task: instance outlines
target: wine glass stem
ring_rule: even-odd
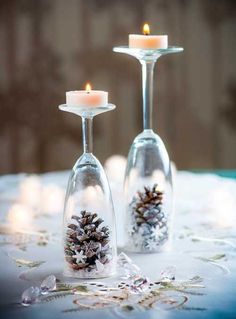
[[[144,130],[151,129],[152,129],[152,120],[153,100],[153,71],[155,63],[155,61],[149,61],[141,60],[142,70],[142,85],[143,105],[143,126]]]
[[[93,149],[93,138],[92,134],[93,122],[93,118],[91,117],[83,117],[82,120],[82,125],[83,143],[83,149],[84,153],[92,153]]]

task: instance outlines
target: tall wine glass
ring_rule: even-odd
[[[125,209],[126,249],[135,252],[156,252],[169,247],[171,235],[171,228],[173,212],[173,195],[171,167],[169,157],[162,139],[153,131],[152,119],[153,105],[153,72],[155,64],[158,58],[165,54],[181,52],[183,49],[179,47],[169,47],[165,49],[140,49],[125,47],[123,46],[112,49],[116,52],[127,54],[132,56],[138,59],[142,67],[142,84],[143,106],[143,132],[138,135],[134,140],[129,152],[125,177],[124,187],[125,197]]]
[[[73,113],[82,117],[83,148],[83,154],[77,161],[72,170],[68,183],[65,201],[64,212],[64,236],[63,243],[64,247],[65,265],[64,273],[68,276],[80,278],[100,278],[109,276],[115,274],[116,246],[116,231],[114,209],[109,184],[103,168],[99,161],[93,154],[92,126],[94,116],[114,109],[115,105],[109,104],[102,107],[71,107],[67,105],[60,105],[59,110]]]

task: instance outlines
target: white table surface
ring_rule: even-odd
[[[62,276],[63,263],[61,237],[63,198],[69,172],[59,172],[29,177],[24,174],[4,176],[0,177],[0,318],[127,318],[236,318],[236,264],[235,260],[236,246],[236,181],[211,175],[194,174],[186,172],[177,172],[175,179],[176,209],[172,250],[168,253],[152,254],[137,254],[129,255],[151,281],[158,281],[162,270],[169,266],[176,266],[176,279],[173,284],[178,288],[183,282],[189,282],[192,277],[199,276],[202,281],[198,287],[190,287],[181,292],[171,288],[164,291],[164,299],[158,300],[149,307],[140,306],[137,301],[144,296],[134,295],[125,303],[133,306],[133,311],[125,311],[120,303],[98,309],[82,310],[75,304],[74,299],[83,298],[79,295],[69,295],[50,300],[50,298],[29,307],[20,306],[21,295],[24,290],[31,286],[39,285],[41,280],[48,275],[53,274],[60,280],[74,284],[83,283],[78,280],[68,280]],[[118,224],[118,243],[121,247],[123,238],[121,226],[122,215],[121,198],[121,183],[111,180],[111,187],[113,191]],[[98,280],[104,284],[115,286],[120,279],[118,275],[117,278]],[[44,262],[36,267],[29,267],[31,262]],[[17,212],[26,209],[23,217]],[[172,307],[170,301],[174,299]],[[67,312],[71,309],[76,311]]]

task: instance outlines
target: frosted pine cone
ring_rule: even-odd
[[[90,272],[96,269],[98,264],[108,264],[112,257],[111,252],[109,231],[108,227],[102,225],[104,221],[95,213],[85,211],[81,211],[80,216],[74,215],[72,217],[72,223],[68,224],[66,233],[65,246],[64,250],[65,252],[65,258],[71,268],[75,270],[86,270],[86,272]]]
[[[132,237],[134,245],[138,250],[147,250],[152,251],[156,249],[159,245],[164,243],[168,238],[167,219],[163,211],[163,192],[159,191],[156,183],[152,188],[148,187],[144,187],[144,191],[142,192],[138,191],[136,196],[134,196],[133,200],[130,205],[131,209],[131,223],[130,236]]]

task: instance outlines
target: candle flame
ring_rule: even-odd
[[[150,28],[148,24],[146,22],[143,26],[143,34],[145,35],[149,35],[150,33]]]
[[[85,90],[88,92],[90,92],[92,88],[90,83],[87,83],[85,87]]]

